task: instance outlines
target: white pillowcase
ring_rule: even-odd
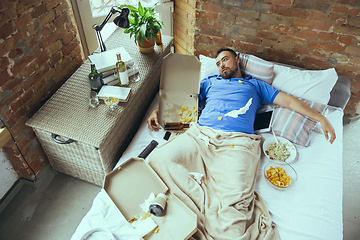
[[[218,68],[217,70],[216,62],[215,58],[211,58],[203,55],[199,55],[199,57],[201,64],[201,80],[209,76],[216,75],[220,74],[219,73]]]
[[[307,70],[293,69],[286,66],[282,66],[275,64],[274,67],[275,77],[272,86],[280,90],[293,95],[299,97],[319,103],[324,104],[328,104],[330,97],[330,93],[338,78],[338,76],[334,68],[332,68],[325,70]]]

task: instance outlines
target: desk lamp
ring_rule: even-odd
[[[129,22],[128,18],[129,10],[128,8],[122,8],[121,11],[120,11],[114,7],[112,7],[109,13],[101,24],[99,25],[94,24],[93,27],[96,31],[97,38],[102,52],[106,51],[106,48],[101,35],[101,31],[112,15],[116,13],[120,13],[120,15],[115,18],[113,22],[119,27],[124,28],[128,28],[129,26]]]

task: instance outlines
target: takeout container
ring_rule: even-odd
[[[191,112],[190,116],[186,115],[185,110],[182,114],[183,118],[190,117],[193,122],[197,122],[198,118],[198,96],[200,89],[200,72],[201,64],[197,57],[189,55],[171,53],[166,56],[163,59],[160,81],[159,94],[159,123],[163,129],[165,122],[174,123],[179,123],[181,120],[184,123],[190,123],[181,118],[179,111],[184,106]]]
[[[123,215],[128,221],[132,219],[143,211],[140,205],[144,203],[149,197],[152,192],[157,196],[162,193],[166,193],[167,198],[165,211],[164,215],[159,217],[152,215],[150,216],[158,226],[160,232],[156,233],[151,232],[142,238],[145,239],[157,239],[161,240],[166,239],[181,240],[190,238],[195,233],[197,225],[197,216],[187,206],[174,195],[171,192],[165,184],[151,167],[141,158],[131,158],[122,164],[111,172],[107,174],[104,184],[104,189],[117,207]]]

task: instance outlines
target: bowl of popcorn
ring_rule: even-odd
[[[298,178],[298,176],[296,171],[289,163],[288,165],[285,161],[285,164],[281,163],[282,164],[272,161],[271,161],[265,165],[264,170],[264,175],[267,182],[272,186],[277,189],[281,190],[285,190],[291,187],[297,182]]]

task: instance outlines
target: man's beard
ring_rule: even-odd
[[[227,79],[229,79],[233,77],[238,69],[238,67],[237,69],[235,65],[235,68],[236,69],[227,67],[223,68],[228,70],[225,72],[222,71],[220,74],[222,78]]]

